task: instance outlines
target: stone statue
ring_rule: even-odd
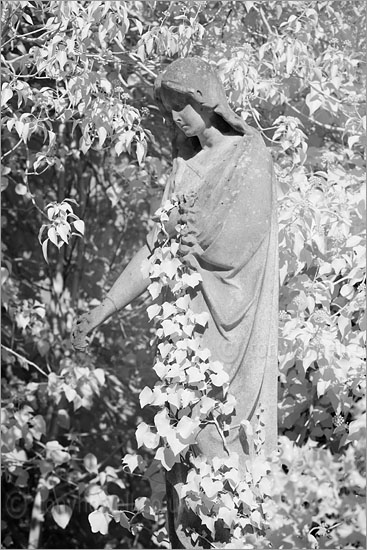
[[[277,346],[278,290],[278,238],[275,184],[271,158],[260,135],[229,107],[222,84],[208,63],[197,57],[177,59],[155,80],[155,96],[162,113],[173,132],[173,169],[164,193],[163,202],[174,193],[180,198],[181,208],[172,210],[165,229],[172,236],[180,216],[185,216],[186,232],[181,238],[181,252],[185,262],[201,274],[202,284],[190,307],[195,311],[209,313],[209,324],[203,335],[203,347],[209,348],[212,359],[222,362],[230,378],[229,392],[237,398],[236,413],[232,421],[233,428],[227,441],[228,448],[241,456],[253,454],[252,446],[239,426],[242,419],[255,423],[256,412],[261,404],[265,438],[265,450],[269,453],[276,449],[277,431]],[[77,320],[72,337],[73,344],[78,350],[87,346],[87,335],[116,311],[124,307],[145,290],[151,281],[142,275],[141,263],[150,257],[156,236],[153,230],[148,236],[146,245],[140,250],[114,284],[102,304]],[[185,526],[194,520],[178,505],[171,487],[186,475],[177,463],[167,476],[167,493],[174,511],[169,517],[170,535],[173,548],[190,548],[189,538],[185,536]],[[226,455],[222,440],[213,424],[207,424],[197,437],[197,451],[210,458]]]

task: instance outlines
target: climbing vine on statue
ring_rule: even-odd
[[[364,494],[365,387],[364,383],[365,277],[365,59],[365,12],[363,1],[330,0],[215,2],[25,1],[1,1],[2,43],[2,279],[2,395],[3,547],[12,548],[168,547],[165,523],[166,496],[162,473],[181,459],[191,467],[186,484],[176,488],[203,523],[202,533],[191,533],[193,546],[207,541],[220,548],[216,528],[227,528],[228,548],[363,548],[365,543]],[[279,185],[280,298],[279,377],[279,454],[256,471],[247,466],[247,489],[238,478],[236,456],[208,464],[192,457],[189,448],[199,427],[209,422],[226,437],[226,416],[235,408],[222,370],[200,346],[200,334],[205,328],[205,315],[190,312],[190,301],[201,278],[185,266],[177,241],[161,233],[160,247],[155,248],[150,291],[94,334],[88,355],[77,354],[69,345],[70,329],[77,313],[99,303],[123,267],[145,240],[171,167],[170,138],[152,98],[153,79],[173,58],[199,54],[217,69],[234,109],[262,134],[271,151]],[[157,299],[167,286],[175,294],[173,302]],[[159,346],[156,360],[150,351],[152,339]],[[158,214],[163,225],[168,204]],[[219,400],[211,391],[224,388]]]
[[[256,464],[248,458],[240,472],[239,456],[229,451],[226,442],[230,428],[230,416],[235,413],[236,400],[228,391],[228,376],[221,363],[210,359],[210,350],[201,346],[202,332],[208,321],[208,313],[194,313],[190,306],[191,301],[201,280],[200,275],[185,264],[180,248],[181,234],[185,233],[186,227],[184,220],[179,224],[177,237],[169,238],[164,227],[172,208],[177,207],[179,212],[184,212],[184,200],[173,197],[154,214],[159,221],[159,231],[155,249],[147,267],[151,281],[148,291],[155,302],[148,309],[148,316],[156,322],[158,356],[153,367],[159,378],[153,389],[145,387],[139,395],[141,406],[151,405],[159,409],[154,417],[154,427],[142,422],[138,427],[136,433],[138,448],[144,446],[155,451],[154,459],[160,463],[163,470],[170,471],[177,463],[185,466],[188,472],[186,482],[174,485],[180,500],[200,518],[203,528],[201,535],[194,526],[188,534],[193,545],[202,540],[214,543],[217,539],[217,529],[225,530],[228,543],[234,547],[242,541],[249,527],[257,534],[262,534],[266,524],[262,504],[271,491],[270,482],[266,475],[271,470],[261,452],[262,440],[261,413],[254,433],[249,421],[242,421],[238,429],[242,427],[254,443],[257,456]],[[214,425],[222,441],[225,457],[215,457],[212,461],[202,456],[196,458],[192,450],[199,430],[210,424]],[[131,455],[124,457],[127,465],[131,464]],[[168,292],[174,299],[165,302]],[[147,502],[149,518],[151,506]]]

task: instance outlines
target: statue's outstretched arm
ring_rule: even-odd
[[[145,291],[150,282],[149,277],[143,275],[142,264],[147,261],[151,253],[147,245],[144,245],[137,253],[117,279],[101,304],[90,311],[80,316],[76,321],[72,330],[71,337],[72,346],[79,350],[84,350],[88,344],[88,340],[87,336],[114,313],[122,309]]]

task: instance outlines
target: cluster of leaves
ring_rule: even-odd
[[[201,346],[203,332],[208,321],[208,313],[194,313],[190,307],[190,303],[202,278],[181,260],[180,248],[181,234],[185,232],[185,222],[178,223],[176,237],[169,238],[165,229],[165,223],[169,218],[169,212],[175,207],[181,212],[181,202],[173,196],[156,212],[159,228],[155,250],[146,267],[151,281],[148,290],[155,303],[148,307],[148,317],[155,320],[158,355],[153,368],[159,377],[153,389],[147,386],[142,390],[139,397],[141,406],[151,405],[159,408],[153,419],[154,427],[142,421],[136,431],[137,446],[155,450],[154,460],[166,471],[170,471],[176,463],[185,464],[188,470],[187,482],[174,485],[178,496],[200,519],[203,528],[201,535],[193,525],[187,534],[193,545],[203,540],[212,544],[218,540],[219,533],[224,530],[228,546],[233,548],[242,543],[248,532],[262,533],[265,524],[262,503],[272,491],[267,475],[270,469],[261,454],[262,438],[261,415],[258,420],[258,428],[254,435],[250,423],[245,419],[237,429],[243,428],[254,442],[257,454],[257,461],[248,460],[243,464],[246,474],[241,476],[238,454],[229,452],[226,442],[230,426],[230,418],[235,410],[236,400],[228,391],[228,375],[220,362],[210,360],[210,350]],[[218,432],[227,456],[210,460],[204,456],[194,457],[191,448],[195,444],[198,431],[212,423]],[[140,472],[144,467],[143,457],[128,455],[124,460],[131,471],[140,466]],[[145,506],[146,518],[151,517],[154,509],[147,500]],[[174,300],[164,301],[168,289]]]
[[[80,358],[70,349],[69,336],[74,313],[96,303],[143,240],[169,171],[169,137],[151,97],[154,77],[170,59],[187,54],[198,54],[218,68],[234,109],[261,131],[272,152],[279,185],[280,257],[280,369],[279,392],[280,459],[271,465],[275,485],[268,505],[272,539],[269,532],[247,543],[257,547],[296,548],[314,547],[347,548],[363,546],[362,533],[364,411],[363,348],[365,274],[363,256],[363,148],[365,143],[364,8],[363,3],[338,0],[215,2],[6,1],[2,1],[2,183],[4,214],[2,273],[3,338],[2,343],[3,377],[4,485],[9,495],[4,508],[4,547],[103,547],[107,540],[110,547],[167,547],[163,516],[145,499],[150,485],[164,510],[164,485],[155,468],[145,470],[155,451],[141,446],[141,460],[134,455],[136,426],[155,426],[150,408],[139,409],[139,392],[156,382],[149,345],[152,329],[147,325],[145,296],[133,309],[127,309],[94,337],[91,356]],[[172,317],[167,308],[160,310],[164,343],[172,339]],[[120,457],[128,452],[129,470],[145,474],[131,477],[121,469]],[[45,264],[37,236],[44,223],[41,241],[47,245],[49,263]],[[167,284],[179,269],[173,260],[166,262]],[[222,473],[203,468],[203,475],[220,482]],[[180,380],[157,380],[166,393]],[[196,319],[188,317],[186,330],[195,330]],[[220,490],[211,500],[218,507],[223,498]],[[143,405],[153,396],[145,389]],[[203,518],[212,527],[210,513]],[[155,298],[161,287],[154,285]]]
[[[47,261],[47,246],[49,241],[56,245],[59,250],[65,243],[68,244],[72,235],[80,236],[84,235],[84,222],[75,215],[69,202],[76,202],[72,199],[66,199],[59,204],[57,202],[51,203],[46,206],[47,215],[51,223],[41,225],[39,236],[39,241],[42,245],[43,254],[46,261]],[[47,237],[42,243],[42,236],[45,229],[47,229]],[[75,221],[70,222],[70,218]]]

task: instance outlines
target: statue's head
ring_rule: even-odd
[[[162,113],[168,123],[174,123],[180,130],[175,132],[176,138],[183,146],[185,141],[190,140],[193,148],[198,145],[192,139],[196,134],[196,122],[200,127],[200,122],[207,125],[213,124],[224,133],[233,132],[240,134],[245,134],[248,127],[241,117],[235,114],[228,104],[223,85],[209,64],[197,56],[177,59],[173,62],[157,77],[154,87],[155,98]],[[177,119],[177,112],[184,113],[189,124],[185,127],[185,120]]]

